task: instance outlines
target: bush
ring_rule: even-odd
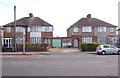
[[[98,45],[107,44],[105,43],[97,43],[94,42],[90,43],[82,43],[81,46],[81,50],[84,51],[95,51]]]

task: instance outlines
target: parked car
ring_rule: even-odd
[[[100,54],[104,55],[107,54],[120,54],[120,49],[116,47],[113,45],[99,45],[96,49],[97,53]]]

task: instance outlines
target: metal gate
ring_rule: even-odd
[[[52,42],[52,43],[53,46],[51,47],[56,48],[61,48],[61,39],[53,39]]]

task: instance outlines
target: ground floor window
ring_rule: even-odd
[[[92,41],[92,37],[83,37],[82,39],[82,43],[91,43]]]
[[[21,37],[17,37],[16,40],[16,44],[23,44],[23,38]]]
[[[5,47],[9,47],[7,48],[12,47],[12,38],[3,38],[2,41],[2,46]]]
[[[30,43],[32,44],[36,44],[37,43],[41,44],[41,37],[30,37]]]
[[[98,37],[98,43],[107,43],[107,41],[106,37]]]
[[[44,41],[45,44],[48,44],[49,47],[51,43],[51,39],[49,38],[45,38]]]

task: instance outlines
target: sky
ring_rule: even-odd
[[[92,19],[93,18],[97,18],[104,21],[112,24],[118,26],[118,4],[119,0],[0,0],[0,24],[1,26],[14,21],[14,7],[16,4],[16,19],[19,19],[24,17],[28,17],[29,15],[29,13],[34,13],[32,14],[36,17],[39,17],[44,20],[53,25],[54,27],[53,36],[56,37],[66,37],[67,35],[67,28],[69,28],[69,27],[80,19],[87,16],[87,14],[91,14]]]

